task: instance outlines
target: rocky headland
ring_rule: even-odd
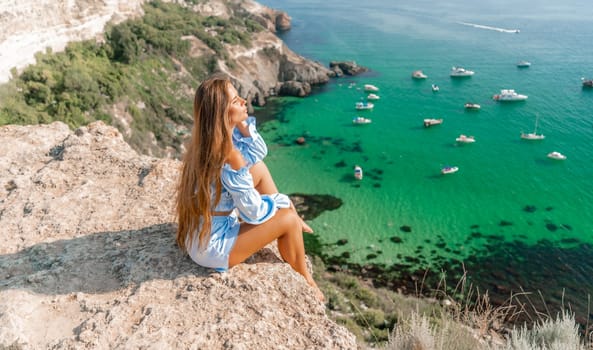
[[[0,240],[4,243],[0,247],[0,348],[29,349],[197,348],[220,349],[352,349],[357,347],[354,335],[328,318],[323,304],[318,301],[302,277],[281,261],[275,246],[270,245],[243,264],[221,274],[199,267],[175,246],[172,208],[179,161],[138,155],[124,140],[118,130],[99,121],[72,131],[63,123],[55,122],[49,125],[27,126],[5,126],[0,128],[0,142],[7,147],[0,148]]]

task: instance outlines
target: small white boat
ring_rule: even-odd
[[[435,92],[439,91],[440,89],[438,85],[434,84],[432,84],[432,91]]]
[[[462,143],[474,143],[475,141],[475,140],[474,136],[467,136],[463,134],[460,135],[460,136],[456,138],[456,141]]]
[[[412,73],[412,78],[417,79],[426,79],[428,76],[423,73],[422,70],[417,70]]]
[[[364,86],[364,90],[366,91],[370,91],[375,92],[379,91],[379,88],[374,85],[370,84],[365,84]]]
[[[441,171],[442,174],[449,174],[457,172],[460,169],[456,166],[446,166],[442,168]]]
[[[565,160],[567,157],[559,152],[555,151],[554,151],[547,154],[547,157],[556,160]]]
[[[474,109],[476,110],[481,108],[481,106],[479,104],[470,102],[468,102],[464,104],[464,107],[467,109]]]
[[[536,118],[534,130],[532,133],[527,133],[521,132],[521,139],[530,140],[542,140],[546,137],[542,134],[537,134],[537,130],[538,122],[539,117],[537,115]]]
[[[520,138],[526,140],[542,140],[546,137],[542,134],[538,134],[534,132],[532,133],[523,133],[522,131]]]
[[[465,68],[459,67],[452,67],[450,74],[451,77],[470,77],[474,75],[475,73],[474,71],[463,69]]]
[[[443,119],[441,119],[427,118],[423,120],[423,123],[424,127],[429,127],[435,125],[441,124],[443,123]]]
[[[527,68],[531,66],[531,63],[527,61],[523,60],[522,60],[518,62],[517,65],[518,68]]]
[[[358,180],[362,180],[363,178],[363,171],[361,167],[357,165],[355,165],[354,168],[354,178]]]
[[[379,100],[380,98],[381,97],[373,93],[371,93],[367,96],[367,100]]]
[[[519,94],[512,89],[502,89],[500,93],[501,94],[497,94],[493,95],[493,99],[496,101],[523,101],[527,99],[529,97],[526,95]]]
[[[370,110],[374,108],[374,104],[370,102],[358,102],[355,104],[355,108],[358,110]]]
[[[352,122],[354,123],[352,124],[369,124],[373,121],[371,119],[362,117],[360,116],[356,116],[358,117],[353,118]]]

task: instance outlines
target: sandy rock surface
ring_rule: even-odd
[[[0,348],[11,346],[24,349],[111,349],[115,348],[178,349],[356,349],[355,336],[326,317],[324,305],[317,301],[304,279],[279,258],[276,247],[271,244],[246,262],[221,275],[197,266],[175,246],[172,208],[175,182],[180,163],[174,160],[153,158],[139,155],[126,144],[118,130],[99,121],[72,132],[64,124],[57,122],[49,125],[29,126],[5,126],[0,128],[0,253]]]

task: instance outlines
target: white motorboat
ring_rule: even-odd
[[[363,171],[361,167],[357,165],[355,165],[354,170],[354,178],[358,180],[362,180],[363,178]]]
[[[456,166],[446,166],[442,168],[441,171],[442,174],[449,174],[457,172],[460,169]]]
[[[538,121],[539,117],[537,115],[534,128],[534,131],[530,133],[527,133],[521,132],[521,139],[530,140],[542,140],[546,137],[542,134],[537,134]]]
[[[381,97],[373,93],[371,93],[367,96],[367,100],[379,100],[380,98]]]
[[[353,118],[352,122],[354,123],[352,124],[369,124],[373,121],[371,119],[362,117],[360,116],[356,116],[358,117]]]
[[[501,89],[500,94],[496,94],[492,96],[495,101],[523,101],[527,99],[529,97],[526,95],[519,94],[512,89]]]
[[[559,152],[555,151],[554,151],[547,154],[547,157],[556,160],[565,160],[567,157]]]
[[[527,68],[531,66],[531,63],[527,61],[523,60],[517,63],[517,67],[520,68]]]
[[[423,120],[423,123],[424,127],[429,127],[435,125],[441,124],[443,123],[443,119],[427,118]]]
[[[450,74],[451,77],[470,77],[474,75],[475,73],[474,71],[463,69],[465,68],[459,67],[452,67]]]
[[[379,91],[379,88],[377,86],[370,84],[365,84],[364,86],[364,90],[366,91],[370,91],[374,92]]]
[[[374,104],[370,102],[358,102],[355,104],[355,108],[358,110],[370,110],[374,108]]]
[[[474,136],[467,136],[463,134],[460,135],[460,136],[456,138],[456,141],[462,143],[474,143],[475,141],[475,140]]]
[[[481,108],[481,106],[479,104],[470,102],[468,102],[464,104],[464,107],[467,109],[472,109],[476,110]]]
[[[423,73],[422,70],[417,70],[412,73],[412,78],[417,79],[426,79],[428,76]]]
[[[434,92],[438,92],[440,89],[438,85],[434,84],[432,84],[432,91]]]

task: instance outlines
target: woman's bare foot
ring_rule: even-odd
[[[320,302],[324,303],[325,301],[325,297],[323,293],[318,286],[314,280],[310,279],[311,280],[307,280],[307,282],[313,289],[316,297]]]

